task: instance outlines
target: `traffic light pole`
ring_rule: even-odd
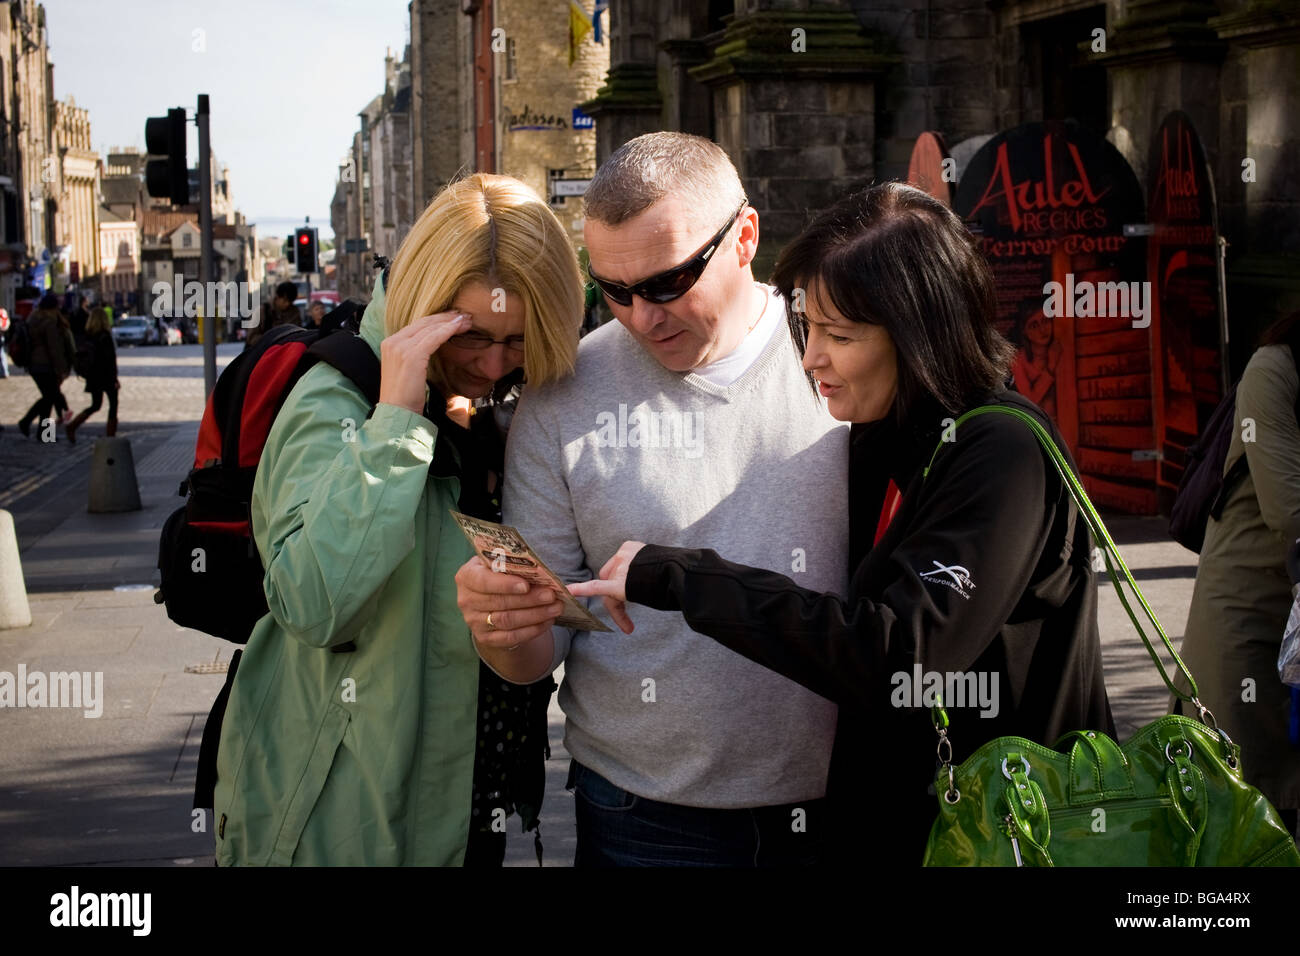
[[[314,272],[306,274],[308,297],[307,295],[308,305],[308,310],[310,309],[311,293],[313,290],[312,283]],[[313,247],[316,261],[312,263],[318,270],[319,266],[319,242],[313,242]],[[310,228],[310,216],[305,216],[304,219],[306,225]]]
[[[209,126],[209,98],[207,94],[199,94],[197,104],[199,182],[200,193],[199,210],[201,241],[201,251],[199,269],[199,281],[204,291],[205,306],[216,298],[208,294],[207,290],[211,289],[213,253],[212,194]],[[201,318],[202,330],[205,391],[205,397],[212,393],[216,380],[216,351],[215,316],[205,307]]]

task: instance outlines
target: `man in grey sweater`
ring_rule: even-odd
[[[567,582],[591,579],[627,538],[719,550],[732,560],[796,576],[809,588],[844,593],[848,577],[847,426],[834,420],[808,386],[775,290],[754,281],[750,265],[758,245],[758,219],[725,152],[707,140],[679,133],[651,133],[626,143],[599,169],[587,193],[585,232],[592,274],[618,320],[591,332],[581,343],[575,374],[565,382],[525,391],[511,426],[505,466],[504,515]],[[833,703],[689,630],[680,615],[640,609],[634,634],[577,632],[556,626],[554,598],[475,558],[458,571],[458,601],[484,661],[505,679],[526,684],[565,664],[561,691],[577,812],[577,865],[781,865],[817,863],[831,824],[821,814],[836,713]],[[596,601],[591,611],[607,621],[607,611]]]

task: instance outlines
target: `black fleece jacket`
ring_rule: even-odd
[[[834,862],[918,865],[938,809],[933,787],[937,738],[919,688],[911,689],[915,671],[982,675],[991,700],[946,701],[956,763],[996,736],[1017,735],[1050,745],[1069,730],[1092,729],[1115,734],[1103,680],[1090,533],[1031,429],[1007,415],[987,414],[964,423],[940,451],[927,478],[921,475],[941,437],[946,412],[928,401],[900,426],[888,421],[854,428],[850,453],[851,579],[848,598],[805,590],[788,577],[726,561],[713,551],[646,546],[631,564],[627,580],[627,600],[663,610],[680,610],[693,629],[837,702],[840,711],[826,788],[838,831],[828,835]],[[871,542],[889,479],[903,491],[903,502],[878,545]],[[1057,429],[1037,407],[1015,392],[999,391],[982,403],[1013,405],[1034,415],[1064,449]]]

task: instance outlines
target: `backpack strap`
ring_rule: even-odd
[[[1229,498],[1239,484],[1249,472],[1249,460],[1244,452],[1235,460],[1224,475],[1219,490],[1211,504],[1208,514],[1217,521],[1221,519],[1223,510]]]
[[[308,355],[338,370],[360,389],[373,410],[379,399],[381,372],[380,362],[371,347],[363,338],[343,328],[319,338],[308,350]]]
[[[236,358],[239,365],[231,378],[229,390],[224,392],[219,385],[213,393],[224,405],[218,407],[218,420],[222,422],[223,465],[228,468],[256,468],[256,462],[241,465],[241,450],[247,445],[259,453],[271,424],[284,398],[308,366],[300,362],[306,350],[307,331],[297,326],[287,324],[269,328],[253,347]],[[245,437],[245,430],[252,428],[251,437]]]
[[[1300,373],[1300,325],[1291,335],[1288,343],[1292,358],[1298,373]],[[1298,389],[1294,408],[1298,424],[1300,422],[1300,389]]]

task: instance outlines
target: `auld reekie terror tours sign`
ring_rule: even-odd
[[[1146,280],[1144,239],[1125,235],[1124,225],[1145,222],[1143,195],[1130,166],[1110,143],[1073,122],[1024,124],[993,137],[973,156],[958,185],[953,208],[975,231],[996,278],[999,329],[1019,348],[1013,369],[1017,388],[1054,418],[1078,465],[1088,493],[1097,505],[1132,513],[1156,512],[1152,399],[1150,344],[1151,293]]]
[[[1222,396],[1222,329],[1217,212],[1213,183],[1200,141],[1187,114],[1176,110],[1166,116],[1152,138],[1148,166],[1150,181],[1148,214],[1153,230],[1148,243],[1148,275],[1155,291],[1151,342],[1156,446],[1162,454],[1158,464],[1158,493],[1163,511],[1168,509],[1182,475],[1186,452]]]

